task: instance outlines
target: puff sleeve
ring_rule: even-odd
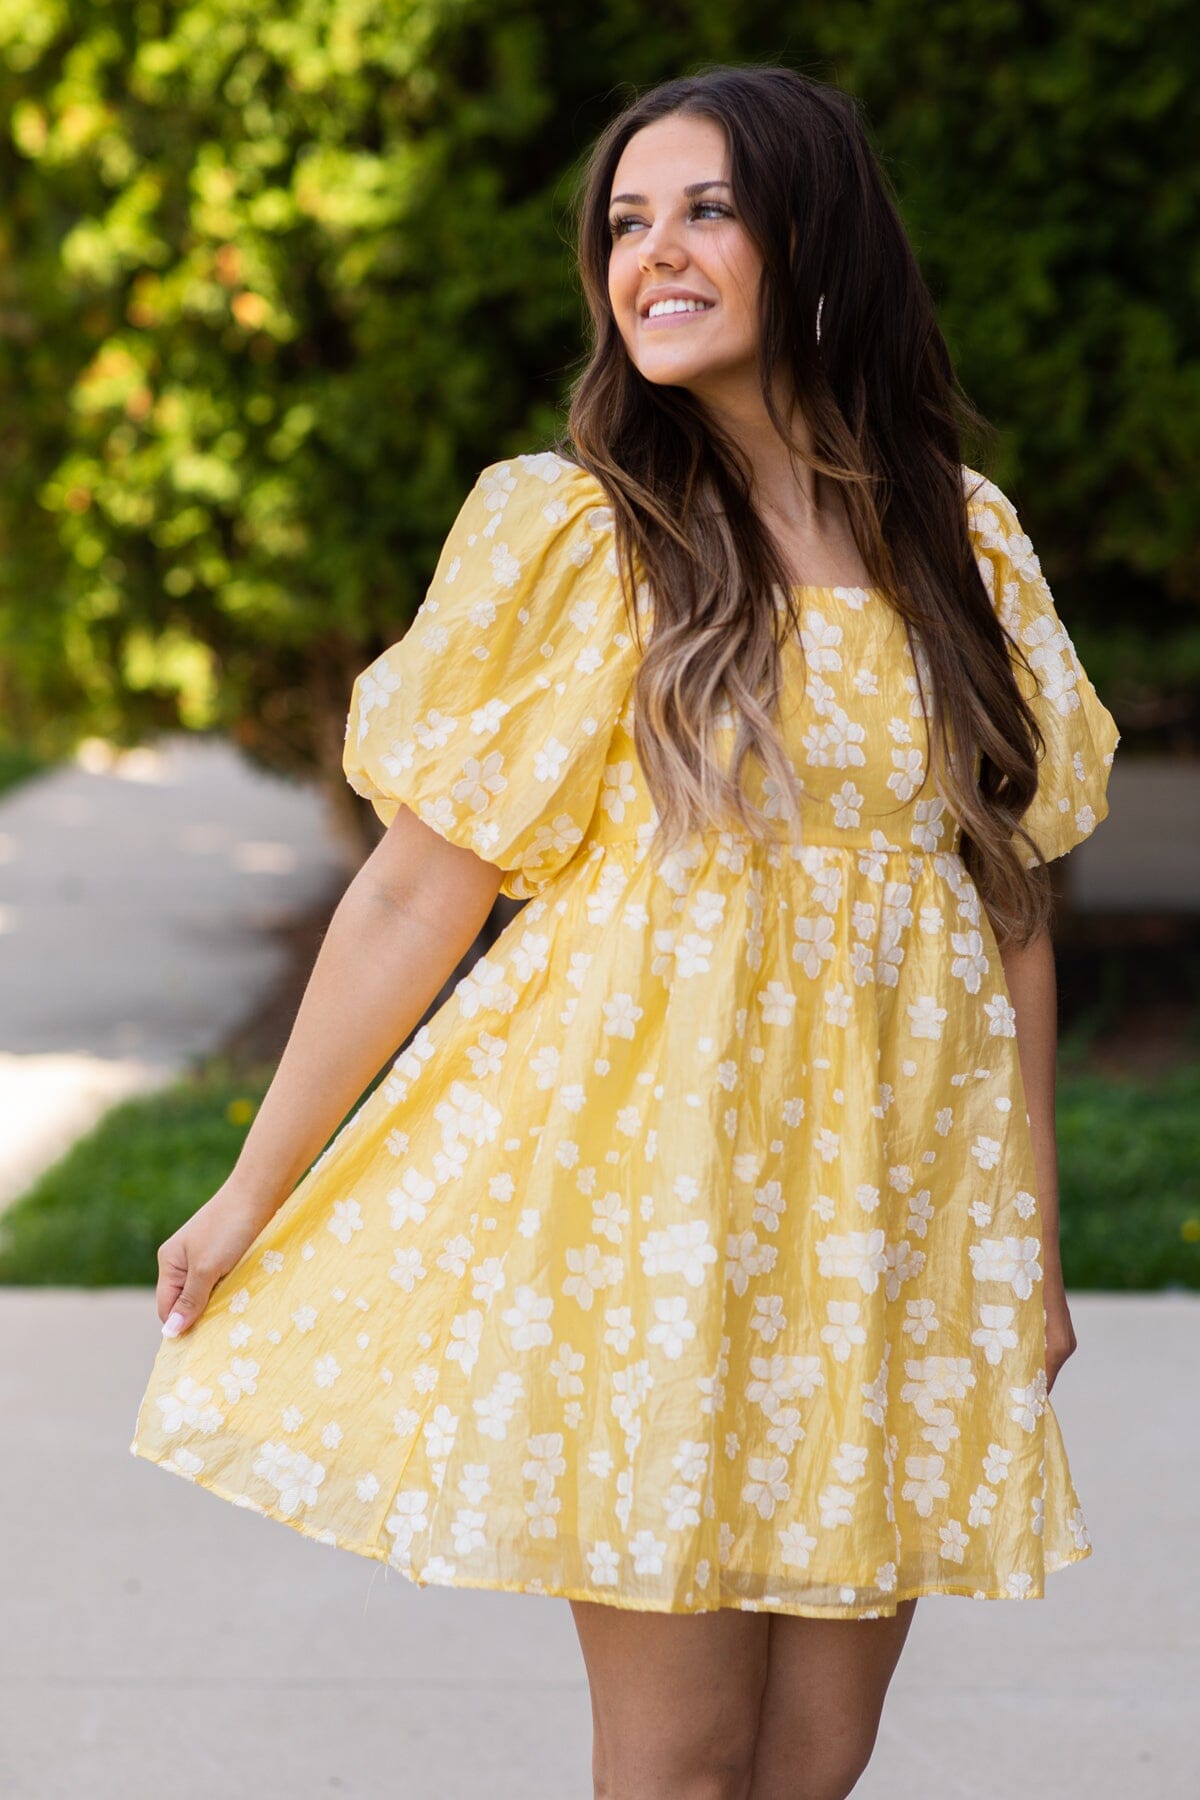
[[[578,851],[600,799],[608,747],[634,673],[636,645],[627,623],[615,558],[612,514],[600,483],[576,465],[548,452],[490,464],[478,475],[443,545],[430,586],[407,632],[359,675],[352,689],[343,760],[345,778],[388,825],[403,803],[449,841],[469,849],[503,869],[502,893],[527,899],[557,876]]]
[[[970,524],[977,562],[1006,634],[1028,663],[1028,670],[1014,656],[1014,668],[1019,685],[1033,710],[1044,737],[1037,792],[1022,821],[1045,863],[1059,857],[1086,838],[1106,815],[1108,778],[1119,736],[1113,718],[1098,698],[1060,618],[1031,541],[1024,532],[1012,502],[995,484],[971,470],[965,470]],[[1031,867],[1039,860],[1031,854],[1026,857]]]

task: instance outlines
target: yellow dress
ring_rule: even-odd
[[[344,773],[387,821],[403,801],[438,832],[502,867],[504,892],[529,901],[421,1030],[229,1273],[190,1332],[158,1349],[130,1450],[240,1505],[428,1583],[561,1595],[672,1613],[735,1607],[823,1617],[878,1617],[916,1594],[1040,1597],[1046,1573],[1089,1555],[1089,1537],[1046,1386],[1040,1212],[1010,1004],[993,931],[956,849],[958,829],[924,780],[926,741],[904,629],[878,592],[852,587],[800,589],[804,628],[781,723],[802,788],[803,843],[712,831],[660,862],[648,855],[652,808],[634,747],[631,686],[638,655],[618,583],[611,513],[599,484],[575,465],[541,453],[489,465],[464,501],[415,622],[353,685]],[[1039,792],[1026,821],[1046,859],[1070,849],[1100,820],[1117,732],[1080,666],[1011,503],[965,468],[976,557],[1001,618],[1030,661],[1024,680],[1047,740]],[[780,799],[752,760],[746,788],[767,814]]]

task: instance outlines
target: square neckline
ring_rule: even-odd
[[[810,593],[827,594],[835,594],[844,591],[864,594],[872,598],[882,597],[883,590],[877,587],[851,583],[823,584],[803,583],[805,584],[790,584],[790,592],[801,595]]]
[[[882,588],[850,583],[822,584],[803,583],[789,585],[789,591],[794,595],[815,594],[832,595],[844,589],[873,598],[883,598]],[[552,451],[559,462],[569,469],[592,480],[604,496],[607,504],[607,496],[601,483],[579,464],[564,456],[560,452]]]

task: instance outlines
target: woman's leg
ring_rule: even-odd
[[[725,1608],[702,1614],[665,1614],[572,1600],[571,1607],[589,1679],[593,1721],[593,1781],[596,1800],[746,1800],[766,1674],[770,1615]]]
[[[870,1760],[889,1682],[900,1657],[916,1605],[916,1598],[897,1603],[896,1616],[876,1619],[821,1619],[778,1614],[769,1615],[769,1656],[748,1800],[845,1800]]]

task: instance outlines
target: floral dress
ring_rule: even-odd
[[[129,1449],[241,1506],[429,1583],[567,1596],[671,1613],[734,1607],[821,1617],[880,1617],[920,1593],[1023,1599],[1042,1595],[1045,1573],[1088,1556],[1091,1544],[1046,1386],[1041,1218],[1011,1004],[994,934],[961,858],[957,825],[931,787],[916,671],[902,625],[879,592],[855,586],[800,588],[803,655],[793,644],[779,727],[801,790],[802,827],[764,845],[732,828],[698,834],[666,858],[650,854],[653,808],[634,747],[632,684],[639,654],[619,586],[611,511],[596,480],[554,453],[490,464],[465,499],[412,627],[355,681],[347,726],[344,773],[387,822],[403,802],[439,834],[495,863],[524,906],[411,1041],[211,1296],[194,1328],[159,1347]],[[996,486],[964,468],[975,554],[1000,619],[1029,662],[1020,676],[1046,737],[1038,793],[1025,821],[1046,860],[1072,848],[1101,819],[1117,731],[1080,666],[1014,508]],[[781,796],[751,758],[746,791],[768,816],[781,816]]]

